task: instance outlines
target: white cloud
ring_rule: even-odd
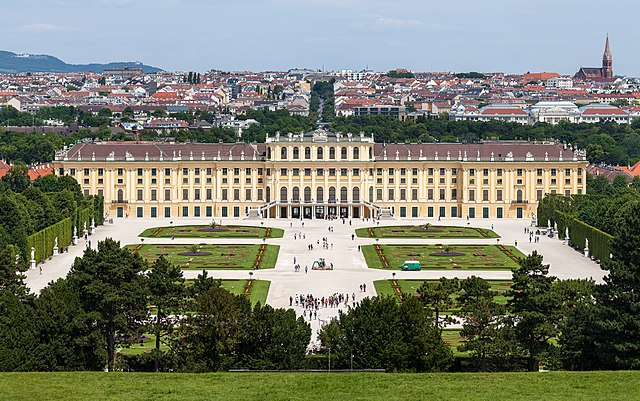
[[[367,15],[364,20],[356,21],[350,25],[357,30],[369,32],[396,31],[410,29],[420,26],[421,22],[417,20],[408,20],[377,15]]]
[[[53,24],[41,23],[37,23],[35,24],[31,24],[23,25],[16,27],[16,31],[21,32],[37,33],[48,32],[63,31],[67,31],[71,30],[71,28],[63,26]]]

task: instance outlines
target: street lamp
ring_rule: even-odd
[[[394,271],[392,274],[392,280],[395,281],[395,278],[396,274]]]
[[[328,372],[330,372],[331,368],[331,359],[330,361],[331,355],[331,348],[328,348]]]
[[[248,280],[252,281],[253,279],[253,272],[251,272],[253,271],[249,272],[249,275],[250,279]]]

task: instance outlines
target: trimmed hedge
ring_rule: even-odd
[[[558,234],[561,239],[565,239],[565,231],[568,226],[569,230],[570,243],[574,245],[583,252],[585,245],[585,239],[589,238],[589,245],[590,255],[601,261],[610,257],[610,246],[613,236],[585,223],[570,215],[559,211],[555,211],[549,216],[552,224],[557,223],[558,227]]]
[[[77,216],[77,224],[78,236],[81,237],[86,223],[86,229],[89,230],[91,225],[91,221],[94,217],[93,204],[91,206],[82,209],[78,211]]]
[[[27,238],[26,260],[31,260],[31,247],[35,248],[35,259],[37,263],[40,263],[53,255],[53,249],[56,237],[58,237],[58,248],[60,249],[70,246],[72,239],[72,218],[65,218],[59,222],[48,227],[28,237]]]

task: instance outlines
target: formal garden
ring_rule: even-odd
[[[279,251],[279,245],[253,244],[246,245],[194,244],[183,245],[175,244],[140,244],[125,246],[133,253],[138,253],[150,262],[156,260],[160,255],[164,255],[173,264],[189,270],[218,269],[244,270],[263,269],[270,269],[275,267]]]
[[[212,223],[208,225],[195,225],[175,226],[155,227],[144,230],[139,236],[141,237],[162,238],[282,238],[284,234],[284,230],[277,228],[250,226],[228,225],[223,225]]]
[[[376,244],[374,245],[365,245],[361,247],[364,257],[369,268],[399,270],[405,261],[418,260],[421,264],[423,269],[465,269],[488,270],[510,270],[519,266],[518,259],[526,256],[513,246],[495,245],[384,245]]]
[[[391,226],[360,228],[355,230],[358,237],[371,238],[409,238],[450,239],[477,238],[499,238],[499,235],[492,230],[474,227],[446,226],[432,225],[426,222],[426,224],[415,226],[411,225],[401,226]]]
[[[374,281],[374,285],[377,295],[382,296],[394,296],[400,303],[402,294],[419,295],[418,290],[421,285],[425,283],[436,286],[440,280],[401,279],[393,280],[380,280]],[[490,285],[490,290],[497,294],[493,297],[493,301],[500,305],[506,305],[507,299],[505,292],[509,290],[513,283],[511,280],[486,280]],[[457,293],[452,293],[450,297],[453,301],[460,295],[465,294],[465,289],[461,287]],[[459,312],[459,307],[455,304],[449,309],[442,312],[448,314]]]

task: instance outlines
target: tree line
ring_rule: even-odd
[[[119,243],[107,238],[98,244],[97,250],[86,248],[83,256],[76,259],[67,277],[51,283],[37,295],[28,294],[20,275],[1,275],[0,287],[0,369],[6,371],[140,370],[199,372],[227,370],[232,368],[255,369],[298,369],[304,358],[311,333],[310,325],[296,316],[293,310],[276,309],[258,304],[254,308],[244,296],[232,294],[221,287],[220,281],[209,278],[205,272],[187,286],[180,269],[162,256],[150,265],[141,256],[121,247]],[[123,359],[118,351],[142,340],[144,334],[155,334],[156,344],[151,353]],[[0,252],[0,263],[11,266],[13,259],[7,250]]]

